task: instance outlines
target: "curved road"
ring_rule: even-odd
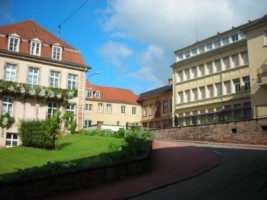
[[[152,191],[129,199],[140,200],[149,200],[147,199],[160,200],[162,199],[167,200],[267,200],[267,148],[262,149],[238,147],[232,146],[220,146],[214,145],[212,146],[205,146],[202,148],[208,148],[220,155],[221,159],[221,164],[210,171],[182,182],[171,185],[154,190]],[[203,146],[202,144],[197,146]],[[196,145],[192,143],[191,144]]]

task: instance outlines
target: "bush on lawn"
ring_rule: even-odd
[[[56,149],[56,140],[58,136],[60,133],[61,124],[60,113],[58,110],[55,115],[49,119],[45,120],[23,120],[20,122],[19,129],[19,134],[23,145],[25,146],[41,148],[46,149]]]

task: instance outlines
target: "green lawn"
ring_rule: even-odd
[[[0,182],[3,178],[5,174],[7,174],[16,172],[18,168],[23,169],[29,168],[35,166],[41,166],[47,164],[48,161],[53,162],[58,161],[62,162],[76,160],[77,163],[79,163],[79,167],[94,164],[99,154],[104,153],[111,151],[110,144],[120,145],[123,139],[114,138],[110,137],[105,137],[82,135],[67,135],[59,138],[58,143],[62,148],[59,150],[43,150],[35,148],[24,147],[22,146],[12,148],[0,149]]]

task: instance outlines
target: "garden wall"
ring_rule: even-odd
[[[16,181],[8,183],[0,183],[0,199],[38,199],[57,194],[64,193],[69,191],[78,190],[84,188],[92,187],[95,185],[107,182],[122,179],[131,176],[141,174],[147,171],[149,167],[149,159],[150,149],[147,154],[143,155],[143,157],[135,160],[114,165],[99,167],[90,169],[86,169],[65,173],[47,176],[33,179],[29,180],[24,180]]]
[[[255,144],[267,144],[267,118],[263,119],[259,119],[243,121],[233,122],[229,122],[221,124],[213,124],[193,126],[185,127],[181,127],[166,129],[162,129],[153,131],[153,135],[155,139],[183,140],[202,141],[225,142],[232,143]]]

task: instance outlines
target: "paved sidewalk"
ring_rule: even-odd
[[[82,190],[55,196],[46,199],[55,200],[70,200],[74,199],[85,200],[98,200],[121,199],[136,195],[162,186],[176,182],[203,172],[219,164],[219,159],[217,155],[209,150],[204,148],[200,148],[192,146],[183,145],[172,142],[155,140],[153,143],[153,149],[151,159],[151,169],[145,174],[105,184]]]

